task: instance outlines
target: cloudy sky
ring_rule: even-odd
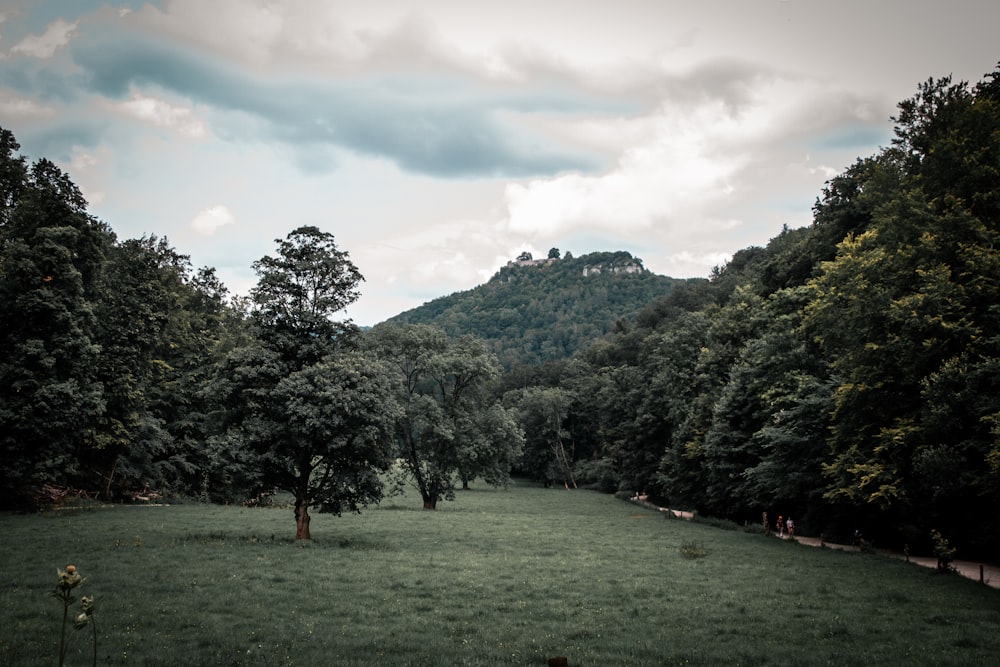
[[[997,65],[1000,3],[991,1],[813,0],[420,0],[160,0],[149,2],[110,0],[0,1],[0,125],[13,131],[28,158],[48,157],[69,172],[97,215],[125,239],[155,233],[200,266],[214,266],[231,291],[244,294],[255,282],[250,263],[275,251],[274,240],[305,223],[333,233],[366,278],[360,300],[347,313],[359,324],[373,324],[439,296],[475,287],[520,252],[628,250],[655,272],[676,277],[705,276],[738,249],[766,242],[783,228],[806,225],[825,180],[890,142],[895,105],[931,76],[976,82]]]

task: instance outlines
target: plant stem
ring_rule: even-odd
[[[96,624],[95,616],[91,614],[90,618],[90,622],[92,626],[93,634],[93,666],[96,667],[97,665],[98,647],[97,637]]]
[[[68,615],[69,602],[64,598],[64,612],[61,633],[59,657],[59,667],[65,667],[66,643],[66,630]]]

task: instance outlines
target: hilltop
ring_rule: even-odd
[[[576,257],[568,253],[563,257],[535,259],[526,254],[504,266],[485,284],[433,300],[389,319],[392,323],[433,324],[453,335],[472,334],[485,340],[507,368],[520,363],[531,364],[566,358],[612,331],[619,320],[630,318],[647,305],[669,294],[677,285],[690,282],[653,273],[644,267],[642,260],[625,251],[592,253]]]

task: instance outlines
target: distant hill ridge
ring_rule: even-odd
[[[568,253],[563,257],[535,259],[526,254],[507,263],[486,283],[472,289],[441,297],[389,319],[395,323],[434,324],[455,336],[470,334],[485,339],[506,367],[566,358],[610,332],[619,319],[630,317],[647,305],[670,293],[675,286],[688,281],[655,274],[644,268],[642,260],[625,251],[592,253],[575,257]]]
[[[646,271],[641,259],[632,257],[629,253],[623,251],[616,253],[593,253],[579,258],[586,262],[583,266],[583,276],[597,274],[606,271],[613,273],[638,273]],[[509,261],[505,268],[541,266],[547,266],[556,262],[574,260],[571,254],[564,259],[557,257],[550,257],[543,259],[534,259],[527,257]],[[605,265],[604,260],[610,256],[611,261]],[[499,272],[494,277],[500,276]]]

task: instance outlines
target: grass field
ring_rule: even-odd
[[[510,490],[474,489],[434,512],[421,511],[418,498],[393,498],[359,516],[313,516],[313,543],[295,543],[292,511],[183,504],[164,507],[126,506],[25,515],[0,515],[0,665],[57,665],[61,605],[47,594],[56,584],[56,569],[73,562],[87,579],[80,593],[96,596],[100,665],[544,665],[549,656],[564,655],[574,665],[1000,665],[1000,591],[893,559],[807,547],[757,535],[675,520],[598,493],[517,485]],[[70,665],[92,664],[87,630],[72,638]]]

